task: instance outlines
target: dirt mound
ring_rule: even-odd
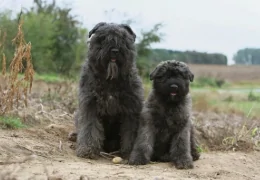
[[[233,114],[229,114],[210,112],[194,112],[193,122],[194,122],[197,131],[196,131],[198,139],[201,145],[211,150],[228,150],[251,151],[259,145],[257,145],[260,141],[260,129],[256,127],[260,127],[260,123],[259,119],[250,119],[244,116],[240,116]]]

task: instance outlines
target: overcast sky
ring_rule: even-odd
[[[260,0],[158,0],[154,1],[150,0],[57,0],[58,4],[66,3],[73,8],[73,14],[78,15],[78,19],[88,28],[92,28],[97,23],[101,21],[108,21],[121,22],[122,18],[121,15],[110,17],[105,16],[104,11],[114,8],[121,12],[126,12],[129,16],[138,18],[138,23],[131,26],[137,33],[141,27],[147,29],[152,27],[155,23],[162,22],[165,25],[161,32],[165,33],[164,41],[159,44],[153,45],[153,47],[158,47],[177,50],[194,50],[206,52],[219,52],[227,55],[230,63],[233,55],[238,49],[246,47],[260,47]],[[33,0],[0,0],[0,10],[9,9],[20,11],[21,7],[29,8],[32,4]]]

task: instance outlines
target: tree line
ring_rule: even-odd
[[[152,60],[156,61],[167,60],[173,59],[181,61],[188,63],[197,64],[218,64],[227,65],[227,56],[223,54],[219,53],[208,53],[193,51],[176,51],[164,49],[154,49],[151,55],[150,55]]]

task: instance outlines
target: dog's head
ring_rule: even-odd
[[[130,70],[132,65],[133,65],[136,53],[135,46],[135,40],[136,36],[131,27],[125,24],[119,24],[100,22],[93,29],[89,31],[89,50],[88,55],[91,66],[100,74],[105,75],[107,79],[112,79],[116,78],[121,74],[126,73]]]
[[[168,60],[170,61],[164,61],[158,64],[155,69],[154,69],[150,75],[150,80],[153,80],[153,88],[156,94],[166,100],[168,100],[176,102],[181,101],[189,92],[189,86],[190,82],[193,82],[194,76],[194,74],[193,74],[185,63],[173,60]]]

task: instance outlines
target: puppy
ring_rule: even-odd
[[[191,115],[192,101],[189,92],[189,88],[190,82],[192,82],[194,78],[193,74],[185,63],[173,60],[160,62],[150,75],[150,80],[153,80],[153,87],[150,93],[142,111],[140,125],[138,131],[138,135],[133,149],[130,156],[129,161],[129,165],[143,165],[149,163],[150,160],[154,161],[171,162],[175,165],[177,169],[188,169],[193,168],[193,161],[198,160],[200,156],[199,152],[197,151],[194,134],[193,126],[191,120]]]

